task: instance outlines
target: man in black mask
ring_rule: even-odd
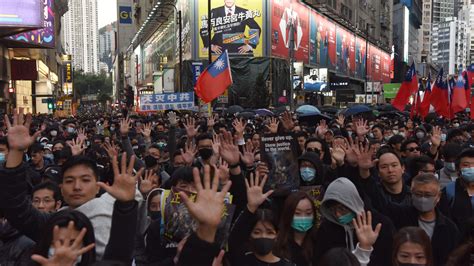
[[[197,147],[199,156],[202,160],[203,165],[204,164],[209,164],[213,155],[214,155],[213,148],[213,141],[212,136],[208,133],[199,134],[196,138]]]

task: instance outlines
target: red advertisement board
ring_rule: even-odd
[[[355,77],[362,79],[365,79],[366,67],[366,40],[359,37],[356,37],[355,59],[355,65],[356,63],[355,72]]]
[[[272,38],[271,52],[273,56],[288,58],[289,54],[288,48],[290,44],[290,26],[293,25],[294,32],[295,56],[296,61],[302,61],[308,64],[309,54],[309,9],[304,5],[296,1],[288,0],[273,0],[271,3],[271,14],[272,26],[271,30]]]

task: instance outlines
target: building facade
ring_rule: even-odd
[[[63,41],[66,53],[73,55],[73,65],[76,71],[81,70],[87,73],[98,73],[99,69],[98,18],[97,0],[69,0],[69,11],[63,16]]]
[[[116,50],[116,22],[105,26],[99,29],[99,51],[100,71],[105,70],[106,73],[110,72],[113,67],[113,60],[115,56]],[[104,67],[104,63],[108,67],[106,68]]]

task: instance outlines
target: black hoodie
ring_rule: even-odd
[[[18,265],[28,265],[30,261],[30,254],[35,244],[35,242],[23,235],[14,228],[7,222],[2,226],[0,228],[0,265],[9,265],[13,266]]]

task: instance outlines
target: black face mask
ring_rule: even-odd
[[[261,256],[263,256],[269,254],[272,250],[275,243],[275,239],[263,238],[252,238],[251,240],[251,244],[255,253]]]
[[[207,148],[201,148],[203,149],[199,149],[199,153],[200,157],[204,160],[208,160],[213,154],[213,149]]]
[[[148,155],[144,157],[145,164],[147,168],[151,168],[157,165],[158,164],[158,160],[152,156],[150,155]]]
[[[148,213],[150,218],[151,218],[152,221],[156,221],[161,219],[161,211],[149,211]]]

